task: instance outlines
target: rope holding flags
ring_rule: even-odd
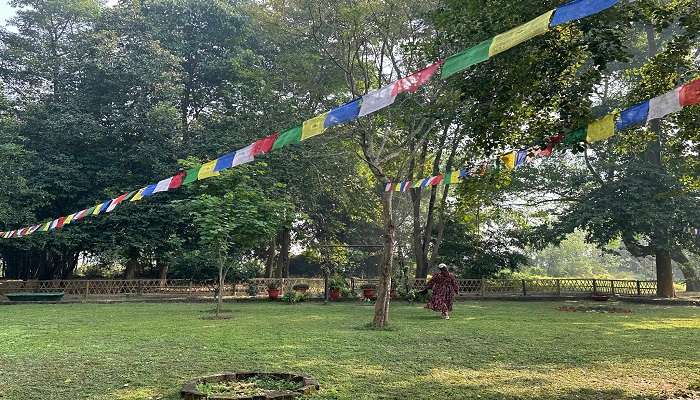
[[[173,176],[72,214],[26,228],[0,233],[1,238],[23,237],[34,233],[56,230],[85,218],[111,212],[123,203],[137,202],[158,193],[171,191],[198,181],[220,175],[221,171],[251,162],[258,156],[295,144],[324,133],[328,128],[349,122],[378,111],[393,104],[397,96],[402,93],[412,93],[429,82],[439,69],[444,79],[542,34],[559,25],[597,14],[617,4],[620,0],[574,0],[547,12],[524,24],[480,43],[473,47],[434,63],[418,71],[329,111],[318,115],[298,125],[262,138],[242,149],[227,154],[194,168],[179,172]],[[564,136],[558,135],[549,138],[545,146],[534,151],[537,156],[548,156],[561,140],[590,141],[604,140],[615,132],[610,129],[612,119],[618,131],[679,110],[683,107],[700,102],[700,79],[675,91],[623,111],[620,118],[606,117],[598,122]],[[444,184],[456,184],[471,173],[466,170],[459,170],[421,180],[412,184],[408,182],[388,184],[386,189],[404,192],[410,189]],[[516,168],[526,162],[528,154],[520,150],[507,157],[509,167]]]

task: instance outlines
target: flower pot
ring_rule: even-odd
[[[340,289],[330,289],[329,294],[330,301],[331,300],[335,301],[338,300],[340,297]]]
[[[376,290],[372,288],[366,288],[368,289],[363,289],[363,297],[374,300],[376,297]]]
[[[268,289],[268,293],[269,297],[271,300],[275,300],[279,298],[281,291],[280,289]]]

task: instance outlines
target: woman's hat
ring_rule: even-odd
[[[441,270],[448,270],[448,268],[446,264],[442,263],[440,264],[439,264],[438,268]]]

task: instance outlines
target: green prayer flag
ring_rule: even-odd
[[[492,38],[482,42],[475,46],[459,53],[453,55],[446,59],[442,67],[441,76],[444,79],[471,66],[487,60],[489,57],[489,52],[493,39]]]
[[[282,148],[287,145],[299,143],[301,141],[302,131],[302,126],[298,126],[284,132],[278,136],[276,140],[273,145],[272,150],[277,150]]]
[[[198,180],[199,171],[201,167],[202,166],[190,169],[189,168],[186,172],[186,177],[182,180],[182,185],[188,185]]]
[[[570,132],[564,137],[563,144],[569,145],[581,143],[586,141],[587,135],[587,127],[583,127],[576,130]]]

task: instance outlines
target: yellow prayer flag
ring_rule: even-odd
[[[130,202],[134,202],[138,201],[142,199],[142,195],[145,188],[143,188],[139,190],[138,191],[130,200]]]
[[[218,176],[220,172],[214,172],[214,169],[216,165],[217,161],[218,160],[213,160],[202,165],[198,173],[198,175],[197,179],[200,180],[206,179],[211,177]]]
[[[501,156],[501,159],[505,165],[508,169],[514,169],[515,167],[516,156],[516,152],[512,152]]]
[[[587,133],[586,140],[589,144],[597,141],[604,140],[614,135],[615,123],[616,115],[613,113],[611,113],[602,118],[595,121],[589,124],[587,128]]]
[[[518,45],[528,40],[545,33],[549,30],[549,23],[554,10],[552,10],[526,23],[499,35],[495,36],[489,50],[489,57],[493,56]]]
[[[102,203],[98,203],[94,208],[93,213],[92,211],[91,215],[99,215],[102,207]]]
[[[321,134],[325,130],[324,123],[326,118],[327,113],[322,114],[308,120],[303,123],[301,141],[305,140],[311,137]]]
[[[459,183],[460,177],[460,170],[455,170],[457,171],[452,171],[450,174],[449,184],[454,184]]]
[[[67,216],[64,221],[64,225],[67,225],[71,223],[73,219],[76,214],[77,213],[74,213]]]

